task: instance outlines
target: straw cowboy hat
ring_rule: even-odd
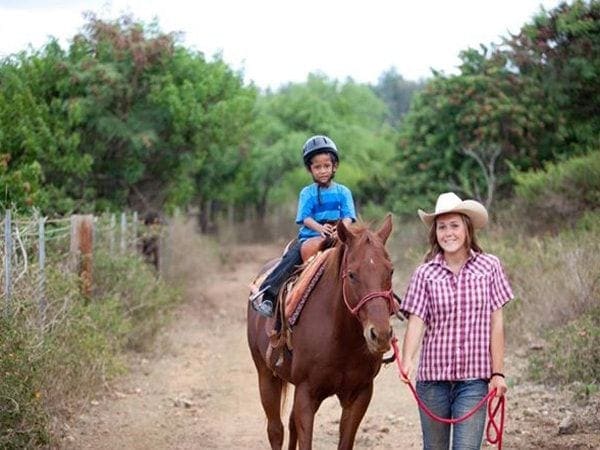
[[[488,214],[486,208],[479,202],[472,200],[461,200],[455,193],[450,192],[439,195],[437,200],[434,213],[427,213],[419,208],[418,212],[419,216],[426,226],[431,226],[436,216],[448,213],[461,213],[467,215],[471,220],[474,228],[479,229],[485,227],[488,221]]]

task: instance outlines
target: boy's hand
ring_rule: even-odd
[[[321,235],[324,237],[331,237],[334,235],[335,231],[335,227],[331,224],[324,224],[321,229]]]

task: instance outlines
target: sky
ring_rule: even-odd
[[[550,11],[562,0],[226,0],[122,0],[102,1],[68,0],[0,0],[0,58],[28,48],[40,49],[50,36],[56,37],[65,48],[84,23],[83,11],[93,11],[103,19],[113,19],[124,13],[132,14],[134,18],[148,23],[157,17],[162,32],[182,31],[182,45],[203,52],[208,60],[218,53],[230,67],[243,73],[246,82],[253,82],[261,88],[276,88],[291,82],[304,82],[309,73],[318,73],[343,81],[349,78],[362,83],[376,83],[381,74],[392,67],[406,79],[415,81],[431,76],[431,68],[449,74],[457,73],[460,51],[500,42],[501,38],[517,32],[543,7]]]

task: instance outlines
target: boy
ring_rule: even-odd
[[[293,243],[283,257],[278,265],[264,281],[258,291],[250,297],[251,304],[258,313],[271,318],[274,312],[279,289],[285,280],[289,277],[295,266],[302,263],[301,251],[302,243],[313,237],[335,237],[335,222],[342,219],[347,226],[356,220],[354,204],[351,192],[345,185],[332,182],[339,163],[338,149],[335,144],[329,137],[322,135],[315,135],[308,139],[303,146],[302,151],[305,166],[312,176],[313,183],[303,188],[299,195],[298,208],[296,222],[300,227],[297,240]]]

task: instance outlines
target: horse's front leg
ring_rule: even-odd
[[[308,384],[303,383],[296,386],[294,397],[293,412],[296,433],[300,450],[312,450],[312,445],[313,430],[314,422],[314,418],[322,400],[313,398],[310,393]]]
[[[339,450],[348,450],[353,448],[354,443],[357,430],[367,409],[371,399],[373,391],[373,383],[371,382],[357,393],[345,396],[338,396],[343,409],[340,424],[340,433],[338,447]]]

